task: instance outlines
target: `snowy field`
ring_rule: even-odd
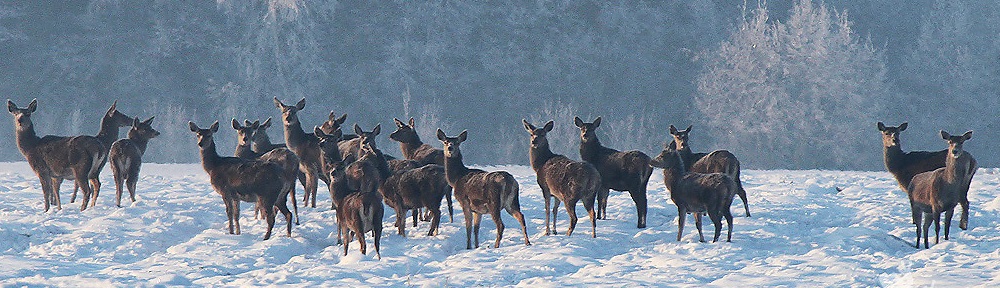
[[[424,237],[429,223],[423,222],[405,238],[396,235],[392,225],[395,213],[387,207],[380,262],[372,253],[361,255],[355,242],[346,258],[335,243],[334,213],[322,208],[300,208],[301,224],[293,227],[291,238],[283,236],[284,219],[279,215],[272,240],[261,241],[266,224],[253,218],[251,203],[242,204],[243,235],[227,235],[222,200],[209,186],[206,175],[198,164],[144,165],[136,204],[123,199],[123,208],[113,207],[114,189],[110,174],[102,178],[104,185],[97,207],[80,213],[78,203],[68,204],[72,184],[65,181],[62,188],[63,210],[42,214],[40,185],[25,163],[0,163],[0,286],[129,286],[256,286],[279,285],[311,286],[517,286],[548,287],[602,284],[613,286],[681,286],[694,285],[729,286],[999,286],[1000,271],[1000,201],[994,196],[1000,189],[1000,169],[981,169],[972,183],[970,231],[958,230],[956,214],[952,238],[926,250],[913,249],[914,227],[910,222],[906,198],[887,172],[800,171],[744,171],[743,180],[749,195],[753,218],[744,218],[739,199],[733,205],[735,219],[733,243],[699,243],[690,216],[682,241],[676,242],[676,210],[663,187],[660,169],[650,182],[648,229],[636,229],[634,206],[626,193],[611,192],[608,218],[598,222],[596,239],[590,238],[588,218],[582,218],[574,236],[544,236],[544,217],[540,190],[529,167],[485,167],[511,171],[521,184],[521,201],[532,246],[524,246],[522,235],[512,217],[503,215],[507,228],[500,249],[488,247],[495,237],[494,224],[486,218],[483,223],[480,249],[466,250],[460,208],[455,202],[456,220],[450,224],[444,216],[440,236]],[[330,200],[325,186],[319,193],[319,206],[328,207]],[[561,213],[558,228],[564,233],[568,217]],[[713,227],[706,218],[706,234]]]

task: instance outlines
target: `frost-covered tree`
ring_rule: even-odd
[[[705,68],[697,80],[699,90],[695,96],[695,106],[706,127],[699,129],[716,141],[716,146],[733,150],[751,167],[796,168],[876,168],[879,144],[873,141],[866,142],[856,134],[872,125],[889,92],[882,55],[863,38],[853,32],[846,13],[838,13],[808,0],[798,0],[785,22],[771,20],[766,7],[759,6],[747,15],[730,37],[704,56]]]

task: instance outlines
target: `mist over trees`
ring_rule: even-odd
[[[423,141],[439,147],[432,131],[440,127],[451,135],[468,128],[470,135],[462,150],[468,164],[527,164],[528,136],[519,123],[522,117],[536,124],[556,120],[550,139],[554,151],[578,159],[579,132],[571,118],[604,118],[598,135],[606,146],[655,154],[663,147],[668,125],[695,126],[691,136],[694,150],[729,149],[738,155],[746,168],[881,169],[881,147],[875,121],[912,124],[902,137],[905,150],[939,150],[945,147],[935,134],[940,128],[955,133],[976,130],[975,139],[966,146],[986,168],[995,166],[1000,156],[985,153],[1000,135],[996,114],[1000,40],[1000,2],[963,0],[871,1],[741,1],[684,0],[618,2],[594,1],[363,1],[145,1],[95,0],[91,1],[0,1],[0,93],[23,107],[34,97],[40,99],[34,127],[42,135],[96,134],[100,115],[117,99],[119,110],[131,116],[157,116],[154,125],[163,135],[151,141],[146,159],[153,162],[197,162],[197,146],[185,123],[278,117],[272,97],[288,102],[308,99],[300,118],[307,129],[322,122],[331,111],[348,114],[348,124],[357,123],[366,130],[381,122],[384,131],[393,131],[392,118],[414,118]],[[22,161],[9,126],[0,135],[0,161]],[[217,138],[221,153],[232,153],[234,132],[222,131]],[[399,155],[398,145],[382,134],[378,147],[392,155]],[[272,140],[283,139],[280,125],[270,129]]]

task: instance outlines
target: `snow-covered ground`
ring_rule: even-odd
[[[242,204],[243,235],[227,235],[222,201],[207,183],[207,177],[199,165],[144,165],[136,203],[123,201],[124,208],[113,207],[114,183],[107,174],[97,207],[80,213],[78,203],[68,204],[72,184],[65,181],[62,188],[63,210],[43,214],[39,183],[25,163],[0,163],[0,286],[253,286],[276,285],[322,286],[521,286],[544,287],[607,284],[613,286],[671,286],[697,284],[732,287],[747,286],[997,286],[1000,273],[1000,201],[994,196],[1000,189],[1000,169],[981,169],[972,183],[970,231],[958,230],[956,217],[952,238],[926,250],[913,249],[914,230],[905,196],[887,172],[799,171],[744,171],[742,179],[750,197],[752,218],[736,217],[732,243],[699,243],[690,216],[682,241],[676,242],[676,210],[665,191],[659,169],[650,182],[648,229],[635,229],[634,205],[626,193],[612,191],[607,220],[598,221],[597,238],[590,238],[588,219],[583,217],[574,236],[544,236],[544,217],[540,191],[528,166],[486,167],[511,171],[521,184],[521,201],[532,246],[524,246],[521,232],[510,215],[503,215],[507,228],[500,248],[489,248],[495,236],[494,224],[487,217],[483,222],[480,249],[466,250],[460,212],[453,223],[444,219],[440,235],[427,238],[428,222],[421,222],[416,230],[408,228],[408,238],[397,236],[392,226],[395,213],[387,208],[380,261],[371,253],[362,256],[355,241],[346,257],[341,256],[342,247],[335,244],[332,212],[322,208],[300,208],[301,224],[293,227],[292,238],[283,236],[284,220],[279,215],[273,239],[261,241],[266,224],[253,218],[251,204]],[[330,202],[325,186],[320,192],[319,206],[327,208]],[[561,213],[558,228],[564,232],[569,218]],[[735,200],[734,215],[743,216],[740,200]],[[706,218],[706,233],[711,233],[711,224]]]

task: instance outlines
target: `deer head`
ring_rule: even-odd
[[[320,128],[324,131],[330,133],[339,128],[345,123],[347,117],[346,113],[338,118],[335,112],[331,111],[329,115],[328,120],[321,124]]]
[[[395,141],[404,143],[415,142],[419,140],[418,134],[416,133],[414,119],[411,117],[408,124],[401,121],[395,118],[393,119],[398,129],[389,135],[389,138]]]
[[[359,125],[355,124],[354,127],[355,134],[360,138],[360,145],[364,146],[365,145],[371,145],[372,147],[376,147],[374,142],[375,137],[380,134],[380,124],[376,125],[371,132],[366,132],[361,129]]]
[[[128,138],[141,139],[151,139],[156,137],[161,134],[151,126],[154,117],[150,117],[150,118],[144,121],[139,121],[139,118],[134,118],[132,124],[131,128],[128,133]]]
[[[297,116],[297,112],[304,109],[305,103],[305,98],[302,98],[297,104],[293,106],[285,105],[275,96],[273,100],[276,107],[280,110],[282,114],[282,118],[284,125],[289,125],[298,124],[299,120]]]
[[[951,157],[956,159],[963,155],[963,145],[965,141],[971,139],[973,131],[970,130],[959,136],[953,136],[943,130],[940,130],[941,137],[948,143],[948,152]]]
[[[253,138],[256,131],[260,125],[259,121],[257,121],[250,123],[248,119],[244,121],[249,124],[245,126],[242,125],[233,117],[232,122],[233,127],[237,132],[238,146],[248,146],[252,144]]]
[[[461,143],[467,139],[467,131],[463,130],[457,137],[447,137],[441,129],[437,129],[436,135],[439,141],[443,142],[444,152],[445,156],[449,158],[457,157],[461,157],[461,153],[459,147]]]
[[[213,137],[214,133],[218,132],[219,126],[218,120],[216,121],[207,129],[202,129],[197,126],[194,122],[189,122],[189,129],[196,134],[198,142],[198,146],[202,148],[207,148],[215,142]]]
[[[8,106],[8,110],[14,117],[16,131],[22,131],[28,129],[33,129],[33,124],[31,118],[30,119],[31,114],[35,112],[37,107],[37,99],[33,99],[26,108],[20,108],[15,105],[9,98],[7,102]]]
[[[581,129],[581,141],[586,142],[591,142],[596,140],[597,138],[595,130],[600,126],[601,122],[601,117],[597,117],[593,122],[589,123],[584,122],[578,117],[574,117],[574,123],[577,127]]]
[[[908,123],[904,122],[897,127],[885,126],[882,122],[878,122],[877,125],[878,129],[882,134],[882,138],[883,146],[887,148],[892,147],[896,147],[900,146],[900,132],[904,131],[907,127]]]
[[[341,139],[343,134],[340,128],[336,128],[332,133],[328,133],[324,132],[319,126],[314,127],[314,133],[317,137],[319,141],[319,145],[321,150],[325,153],[329,153],[338,149],[338,143]]]
[[[533,125],[528,122],[524,119],[521,120],[525,128],[531,135],[530,139],[531,147],[534,148],[541,148],[549,146],[546,135],[552,130],[554,125],[553,121],[549,121],[541,128],[537,128]]]
[[[127,127],[131,125],[134,119],[118,111],[116,107],[118,101],[114,101],[112,105],[103,117],[102,123],[107,123],[112,125],[115,127]]]
[[[682,150],[689,149],[689,144],[688,139],[689,133],[693,126],[694,125],[690,125],[684,130],[679,130],[673,125],[669,125],[669,134],[673,137],[674,149],[678,150]],[[669,146],[669,142],[667,145]]]

